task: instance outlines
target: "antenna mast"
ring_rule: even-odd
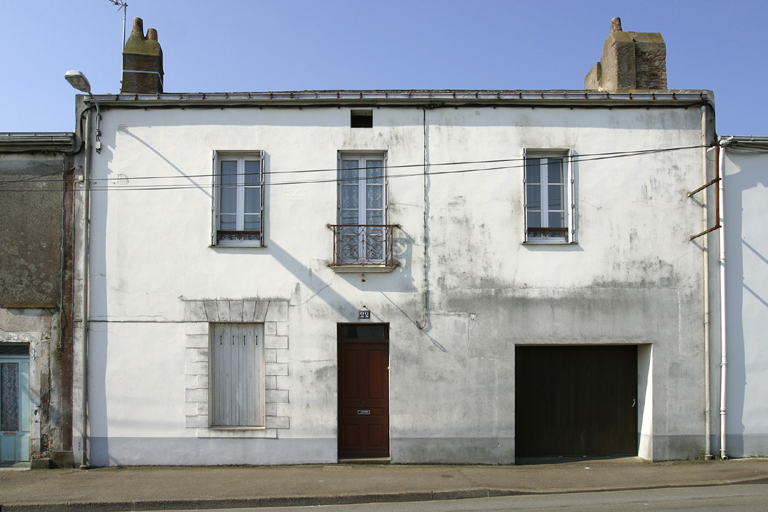
[[[118,12],[123,9],[123,26],[122,41],[122,45],[121,47],[124,51],[125,41],[126,24],[127,12],[127,8],[128,4],[123,0],[106,0],[118,7]]]
[[[127,8],[128,4],[123,0],[106,0],[118,7],[118,12],[123,9],[123,26],[121,47],[121,51],[124,51],[125,44],[126,40],[125,38],[126,26]],[[121,78],[123,74],[123,60],[121,57]],[[121,79],[121,85],[122,84],[122,79]]]

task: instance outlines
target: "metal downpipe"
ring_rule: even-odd
[[[710,368],[711,356],[710,352],[711,338],[711,316],[710,293],[710,254],[705,254],[704,289],[704,307],[705,311],[704,320],[704,354],[705,364],[704,368],[705,400],[705,460],[712,460],[711,424],[711,381]],[[708,153],[711,148],[707,148],[707,108],[702,106],[701,111],[703,158],[703,169],[705,182],[708,177]],[[717,179],[718,165],[718,155],[716,152],[715,159],[715,170]],[[705,228],[707,224],[707,216],[705,213]],[[704,239],[708,248],[708,237]]]
[[[426,119],[426,107],[422,107],[423,115],[423,189],[424,211],[423,227],[424,239],[424,281],[423,304],[423,322],[415,325],[421,330],[428,330],[430,323],[430,313],[429,309],[430,299],[429,276],[429,189],[428,156],[428,139]]]
[[[83,263],[82,270],[83,276],[82,299],[82,362],[81,372],[82,378],[82,445],[80,467],[84,468],[88,467],[87,447],[88,442],[88,352],[89,324],[88,320],[89,310],[89,271],[90,191],[90,174],[92,162],[91,115],[90,110],[86,120],[87,125],[85,133],[86,141],[86,149],[83,176],[84,181],[83,212]],[[100,114],[97,107],[97,119]]]
[[[719,151],[719,157],[720,177],[718,190],[718,194],[720,222],[719,243],[720,255],[719,263],[720,277],[720,313],[721,317],[720,321],[721,333],[721,372],[720,383],[721,389],[720,412],[721,432],[720,455],[722,459],[727,459],[726,442],[726,400],[727,354],[726,350],[727,346],[726,339],[726,278],[725,274],[726,266],[725,239],[724,209],[724,202],[725,152],[722,147]]]

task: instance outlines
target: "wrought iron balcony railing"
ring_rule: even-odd
[[[560,228],[555,228],[527,227],[527,233],[529,238],[542,238],[563,239],[567,237],[568,233],[568,228],[564,227]]]
[[[333,260],[330,266],[385,266],[394,267],[395,263],[393,255],[393,245],[394,228],[399,225],[332,225],[327,226],[332,229],[334,234],[333,249]]]
[[[228,241],[261,241],[261,231],[233,231],[217,230],[217,242]]]

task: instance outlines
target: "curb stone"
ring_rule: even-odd
[[[679,484],[668,484],[628,487],[536,490],[522,490],[482,488],[447,491],[426,491],[391,493],[351,494],[343,495],[213,499],[145,500],[105,502],[73,502],[46,504],[22,504],[0,505],[0,512],[89,512],[93,511],[118,512],[242,508],[295,507],[381,503],[412,502],[534,495],[641,490],[672,488],[720,486],[742,484],[761,484],[768,483],[768,477],[759,477],[717,482],[698,482]]]

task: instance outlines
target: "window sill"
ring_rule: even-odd
[[[211,426],[208,430],[214,430],[237,431],[241,431],[262,430],[266,430],[266,427],[262,426]]]
[[[249,231],[219,230],[215,232],[214,246],[219,247],[259,247],[263,246],[262,232],[257,230]]]
[[[328,264],[328,267],[337,273],[389,273],[394,271],[398,265],[372,264],[358,265],[354,264],[344,265],[340,265]]]
[[[575,241],[558,240],[550,239],[536,239],[530,240],[523,241],[523,245],[576,245]]]
[[[221,244],[222,243],[214,245],[210,245],[211,248],[264,248],[265,245],[257,243],[239,243]]]
[[[196,438],[243,438],[266,439],[273,439],[277,438],[277,430],[272,428],[268,429],[264,427],[212,427],[208,428],[197,428]]]

